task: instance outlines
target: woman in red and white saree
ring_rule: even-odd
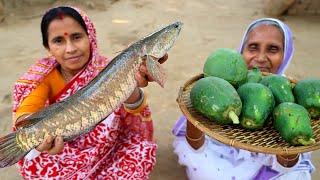
[[[123,105],[113,113],[107,117],[90,132],[83,135],[69,142],[64,142],[63,150],[57,154],[51,155],[45,151],[40,152],[35,149],[25,156],[18,164],[21,174],[24,179],[148,179],[149,174],[155,165],[156,145],[153,139],[153,127],[150,110],[146,102],[146,97],[140,92],[143,99],[137,108],[131,109],[127,108]],[[88,62],[85,65],[70,81],[64,81],[63,74],[59,71],[60,65],[57,61],[56,57],[52,56],[44,58],[36,62],[16,83],[14,89],[14,105],[13,109],[14,125],[14,130],[16,119],[26,113],[31,113],[44,107],[50,104],[58,102],[71,95],[85,86],[108,64],[109,60],[98,53],[96,38],[95,29],[92,23],[84,13],[78,9],[69,7],[62,8],[70,8],[80,14],[84,22],[90,45],[90,54]],[[59,18],[70,16],[60,9]],[[39,99],[38,95],[42,97],[42,102],[38,104]],[[47,98],[43,102],[43,97]]]

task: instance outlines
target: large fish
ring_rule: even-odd
[[[0,138],[0,168],[12,165],[22,158],[32,149],[38,146],[44,139],[47,135],[56,136],[61,135],[65,141],[69,141],[93,129],[100,122],[122,104],[131,94],[137,85],[135,75],[139,69],[140,65],[145,61],[149,72],[156,82],[163,86],[165,79],[165,74],[159,62],[155,60],[164,56],[173,45],[180,32],[182,26],[182,22],[175,22],[147,36],[132,44],[113,59],[88,85],[71,96],[60,102],[53,104],[38,112],[33,114],[26,119],[30,124],[15,132],[11,133],[4,137]]]

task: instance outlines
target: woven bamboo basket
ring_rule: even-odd
[[[195,126],[209,136],[223,143],[237,148],[244,149],[249,151],[262,153],[284,155],[289,155],[312,151],[320,149],[320,120],[313,120],[311,122],[314,134],[315,144],[307,146],[293,146],[284,141],[280,136],[280,134],[276,131],[272,125],[271,120],[264,128],[260,130],[253,131],[247,130],[239,126],[231,125],[220,125],[216,123],[211,121],[207,118],[196,111],[193,107],[191,103],[190,96],[190,92],[196,81],[204,77],[202,73],[193,77],[186,82],[180,89],[178,96],[177,101],[181,110],[188,120]],[[289,77],[290,82],[295,84],[297,81]]]

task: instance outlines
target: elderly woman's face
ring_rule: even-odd
[[[282,62],[284,54],[284,38],[282,32],[277,27],[270,25],[260,25],[251,31],[248,35],[247,41],[245,43],[244,48],[242,53],[245,60],[247,64],[249,69],[251,69],[254,67],[258,67],[262,71],[267,72],[276,73],[280,66]]]
[[[88,36],[85,31],[77,21],[72,18],[68,16],[64,16],[63,19],[56,19],[51,22],[48,28],[48,43],[49,47],[48,49],[51,54],[55,57],[57,61],[61,66],[62,69],[69,72],[74,74],[80,71],[88,61],[90,56],[90,45]]]

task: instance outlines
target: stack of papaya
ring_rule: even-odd
[[[233,50],[225,48],[220,48],[210,54],[205,63],[203,69],[204,77],[197,81],[191,90],[190,95],[191,102],[194,108],[210,120],[222,125],[233,124],[231,125],[240,126],[251,131],[258,130],[271,123],[285,141],[292,145],[311,145],[315,143],[313,136],[313,131],[311,125],[311,120],[320,118],[320,79],[303,79],[294,84],[285,76],[273,74],[263,75],[258,68],[248,70],[247,66],[241,54]]]

